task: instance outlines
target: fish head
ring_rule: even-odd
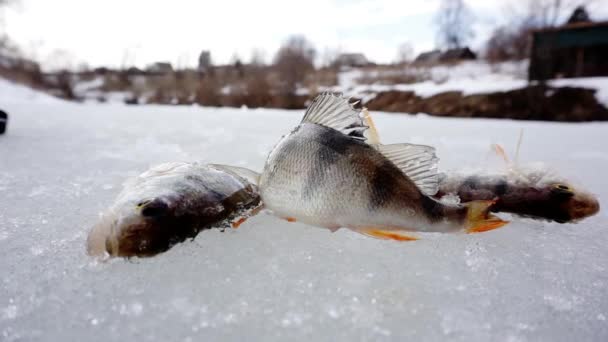
[[[570,185],[563,182],[560,182],[549,185],[548,189],[552,202],[555,203],[555,213],[554,220],[561,223],[571,222],[575,222],[594,215],[599,212],[599,202],[595,196],[583,190],[577,189]]]
[[[221,201],[211,196],[200,196],[195,199],[182,196],[169,196],[165,194],[136,201],[131,200],[119,206],[115,206],[105,213],[90,232],[87,243],[87,250],[90,255],[99,256],[107,255],[115,257],[130,257],[135,256],[142,257],[153,256],[167,250],[177,243],[194,236],[202,229],[220,221],[225,218],[224,209]]]

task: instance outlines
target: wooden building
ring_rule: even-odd
[[[529,72],[529,80],[544,80],[558,78],[589,77],[596,76],[608,76],[608,22],[590,22],[571,20],[569,24],[560,27],[544,29],[533,32]]]

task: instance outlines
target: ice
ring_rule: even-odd
[[[608,340],[608,286],[608,216],[604,211],[580,224],[558,224],[507,217],[514,221],[503,229],[476,235],[440,234],[412,243],[381,242],[343,229],[335,233],[297,223],[290,223],[262,214],[251,218],[235,230],[202,232],[194,241],[182,243],[162,255],[147,259],[96,261],[84,255],[87,231],[118,194],[124,180],[160,163],[181,160],[233,164],[260,170],[268,152],[279,138],[299,122],[304,111],[223,109],[179,106],[127,106],[35,101],[28,97],[0,103],[10,116],[7,134],[0,138],[0,341],[59,341],[66,340],[113,341],[287,340],[302,341],[369,340],[545,341]],[[472,119],[451,119],[393,114],[373,113],[383,143],[410,142],[436,146],[441,170],[484,164],[490,144],[499,142],[510,151],[516,144],[521,127],[525,129],[520,161],[542,161],[598,195],[604,207],[608,189],[603,170],[608,169],[607,123],[571,124]]]

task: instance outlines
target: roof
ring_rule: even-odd
[[[557,48],[563,48],[589,46],[602,45],[608,45],[608,21],[603,22],[589,23],[578,23],[552,28],[534,31],[535,43],[542,47]]]
[[[540,29],[533,30],[533,33],[556,32],[561,31],[565,31],[575,29],[589,28],[604,27],[608,27],[608,21],[604,21],[600,22],[579,22],[565,25],[561,26],[544,28]]]
[[[448,50],[442,53],[440,57],[440,60],[446,61],[464,59],[474,59],[476,58],[476,54],[469,49],[468,47],[463,47],[465,48],[457,48]]]
[[[416,57],[415,62],[437,62],[439,59],[441,55],[441,51],[437,50],[431,50],[433,51],[429,51],[421,53]]]

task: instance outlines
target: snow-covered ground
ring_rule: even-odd
[[[270,148],[299,121],[303,111],[225,109],[169,106],[78,105],[57,101],[34,100],[30,93],[0,83],[0,107],[10,114],[8,132],[0,140],[0,341],[196,341],[239,340],[290,341],[381,340],[534,341],[608,341],[608,216],[605,211],[579,224],[558,224],[518,219],[502,229],[475,235],[444,235],[411,243],[399,243],[372,239],[343,229],[335,233],[297,223],[289,223],[264,214],[251,218],[236,231],[209,231],[154,258],[96,262],[84,254],[87,231],[102,210],[112,203],[124,180],[162,161],[193,160],[240,165],[260,170]],[[569,124],[440,118],[379,113],[374,115],[384,143],[409,141],[437,146],[442,170],[484,164],[490,143],[501,143],[512,151],[521,127],[525,130],[521,160],[544,161],[598,195],[603,207],[607,206],[608,123]]]
[[[29,102],[41,104],[56,104],[63,103],[63,101],[52,96],[12,82],[4,79],[0,77],[0,107],[2,107],[6,104],[15,103],[24,103]]]
[[[413,67],[405,68],[401,71],[397,70],[384,71],[355,69],[341,72],[338,77],[338,85],[328,89],[333,91],[342,92],[350,96],[363,99],[363,103],[370,100],[379,92],[395,90],[400,91],[412,91],[423,98],[449,91],[460,91],[465,95],[510,91],[528,86],[527,75],[528,61],[518,62],[510,62],[495,64],[489,64],[483,61],[469,61],[454,65],[440,65],[427,68],[419,67]],[[552,80],[547,83],[555,87],[567,87],[565,86],[588,88],[597,90],[596,97],[604,106],[608,106],[608,77],[594,77],[592,78],[576,78]],[[390,75],[399,72],[410,75],[418,75],[426,80],[420,82],[405,84],[364,84],[360,80],[377,78],[383,74]]]

